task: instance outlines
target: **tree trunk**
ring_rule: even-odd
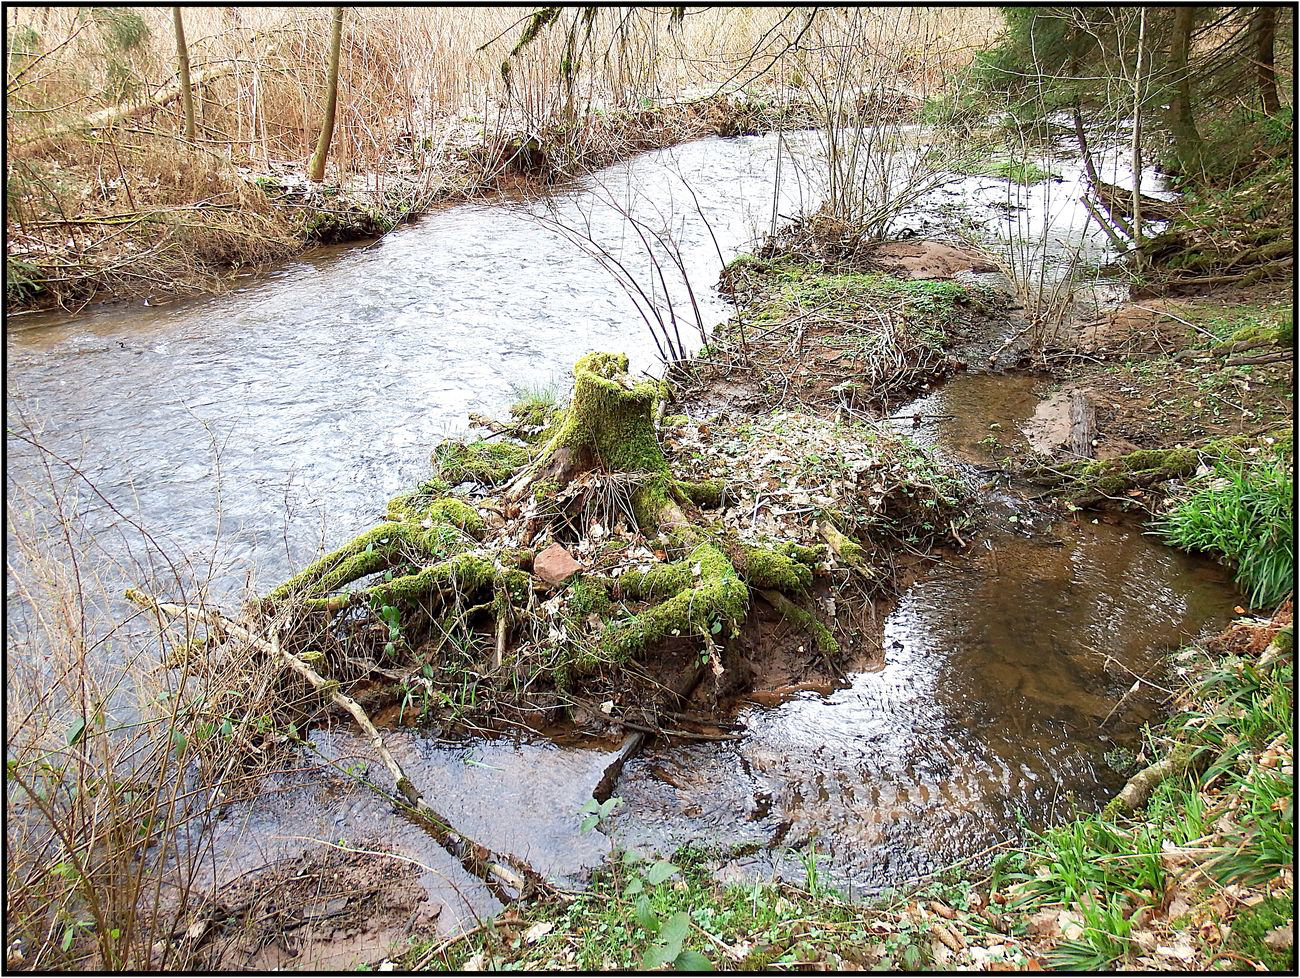
[[[1114,239],[1113,228],[1117,228],[1132,239],[1133,233],[1122,213],[1122,209],[1116,207],[1113,195],[1106,194],[1103,188],[1106,186],[1099,176],[1088,144],[1080,106],[1076,100],[1073,110],[1073,125],[1084,168],[1090,185],[1109,217],[1114,227],[1106,225],[1094,211],[1089,207],[1098,221]]]
[[[322,181],[335,121],[343,12],[343,6],[336,6],[333,11],[331,47],[324,118],[316,149],[310,161],[309,178],[312,182]]]
[[[1270,115],[1278,112],[1280,105],[1276,81],[1274,54],[1276,23],[1276,8],[1269,6],[1260,6],[1255,9],[1251,22],[1253,57],[1255,63],[1257,83],[1265,112]]]
[[[661,385],[651,381],[633,382],[626,376],[629,364],[627,356],[594,352],[580,359],[575,366],[575,392],[567,416],[534,465],[506,490],[506,496],[520,502],[534,495],[539,484],[564,486],[581,473],[595,468],[638,477],[630,496],[641,529],[651,533],[666,519],[679,518],[674,481],[655,432],[653,417],[655,401],[663,396]]]
[[[1146,35],[1146,11],[1144,7],[1139,14],[1139,28],[1136,55],[1136,65],[1133,83],[1134,114],[1131,164],[1133,180],[1133,203],[1131,218],[1134,263],[1137,271],[1141,272],[1144,265],[1142,216],[1142,196],[1141,192],[1143,159],[1142,153],[1143,121],[1143,103],[1145,95],[1143,69]]]
[[[193,144],[196,140],[196,129],[188,50],[184,32],[181,8],[174,5],[173,10],[179,81],[184,116],[186,139]]]
[[[144,101],[112,106],[72,122],[59,125],[49,131],[14,146],[13,156],[31,157],[47,151],[61,139],[72,134],[104,129],[167,105],[181,96],[187,90],[178,82]],[[212,71],[201,69],[194,73],[192,79],[193,84],[200,85],[235,73],[237,67],[232,65]]]
[[[1188,67],[1188,51],[1197,8],[1191,5],[1182,5],[1175,8],[1173,30],[1168,64],[1169,86],[1168,128],[1173,139],[1179,172],[1185,173],[1194,166],[1201,148],[1201,138],[1195,124],[1191,101],[1191,85]]]

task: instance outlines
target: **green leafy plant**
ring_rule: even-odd
[[[584,816],[580,824],[580,832],[587,833],[595,829],[597,825],[609,818],[623,802],[619,796],[613,796],[601,803],[593,798],[589,800],[578,811]]]
[[[1236,567],[1236,579],[1255,607],[1270,607],[1283,600],[1290,591],[1294,570],[1294,541],[1292,530],[1294,507],[1294,487],[1290,466],[1280,452],[1255,461],[1219,459],[1210,473],[1192,480],[1167,513],[1156,522],[1157,529],[1167,542],[1190,551],[1211,553]]]

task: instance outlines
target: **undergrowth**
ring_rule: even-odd
[[[1255,459],[1218,459],[1211,471],[1192,480],[1174,499],[1172,507],[1157,521],[1157,529],[1167,542],[1190,551],[1211,553],[1235,567],[1237,580],[1254,607],[1271,607],[1281,601],[1291,589],[1294,572],[1294,486],[1290,461],[1281,451]]]
[[[1009,860],[1016,865],[1006,878],[1019,880],[1019,907],[1027,913],[1045,906],[1072,908],[1078,919],[1048,959],[1062,968],[1096,970],[1117,966],[1131,956],[1155,949],[1152,919],[1163,907],[1174,929],[1203,921],[1208,898],[1199,887],[1258,886],[1280,878],[1292,865],[1294,814],[1291,775],[1285,768],[1293,751],[1292,667],[1260,668],[1255,661],[1230,656],[1215,665],[1193,690],[1185,710],[1168,721],[1153,737],[1155,754],[1188,749],[1192,760],[1186,772],[1157,786],[1144,811],[1130,818],[1089,815],[1038,836],[1027,854]],[[1285,967],[1287,955],[1256,941],[1250,949],[1272,967]],[[1194,929],[1210,953],[1223,939],[1222,930]],[[1248,944],[1258,937],[1258,926],[1232,927],[1230,934]],[[1254,917],[1269,913],[1256,903]]]
[[[1285,972],[1293,964],[1292,950],[1278,936],[1291,925],[1293,802],[1292,666],[1287,654],[1260,657],[1257,646],[1268,637],[1267,623],[1245,620],[1212,642],[1187,648],[1176,656],[1196,678],[1178,696],[1179,712],[1148,735],[1142,763],[1180,751],[1189,759],[1186,768],[1157,785],[1144,806],[1129,816],[1085,814],[996,859],[986,874],[953,868],[927,883],[864,903],[850,902],[827,885],[815,846],[801,853],[803,880],[722,883],[712,871],[728,854],[689,845],[666,860],[615,850],[582,893],[518,909],[460,940],[417,940],[398,961],[416,970],[627,970],[665,967],[727,970],[853,968],[904,970],[984,967],[1028,969],[1196,968],[1247,963]],[[619,799],[583,808],[584,832],[615,814]],[[1290,623],[1273,639],[1278,648],[1289,648]]]

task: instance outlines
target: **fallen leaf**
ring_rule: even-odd
[[[1062,911],[1057,920],[1057,925],[1063,937],[1068,940],[1073,941],[1081,939],[1084,932],[1083,921],[1076,915],[1068,911]]]
[[[1283,950],[1293,945],[1293,935],[1291,925],[1284,925],[1276,928],[1268,932],[1264,939],[1264,943],[1274,950]]]
[[[1058,915],[1056,911],[1050,910],[1042,910],[1030,917],[1027,926],[1027,933],[1031,935],[1050,937],[1055,936],[1058,932]]]
[[[542,921],[535,924],[526,931],[524,935],[524,939],[527,944],[533,944],[539,941],[553,930],[555,925],[553,921]]]

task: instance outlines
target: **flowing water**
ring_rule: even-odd
[[[146,570],[128,562],[140,542],[125,517],[140,521],[177,553],[213,560],[212,594],[233,597],[251,576],[263,586],[380,517],[386,498],[426,476],[429,447],[475,411],[500,414],[518,388],[562,382],[576,357],[592,349],[627,350],[638,368],[653,368],[656,349],[636,310],[605,270],[533,217],[540,204],[443,208],[369,246],[320,250],[222,296],[164,306],[107,305],[75,317],[20,316],[7,332],[9,423],[76,463],[103,496],[81,491],[78,507],[101,554],[113,561],[111,592]],[[852,676],[841,690],[741,710],[741,740],[715,744],[657,743],[627,766],[615,790],[626,803],[610,830],[622,843],[668,849],[682,841],[708,839],[745,847],[726,873],[798,872],[798,851],[828,853],[831,876],[858,891],[873,891],[987,849],[1020,830],[1097,803],[1122,780],[1104,761],[1108,748],[1133,744],[1138,723],[1158,710],[1148,685],[1130,693],[1135,677],[1158,677],[1167,650],[1228,615],[1237,596],[1218,568],[1160,546],[1131,526],[1084,519],[1051,526],[1005,486],[987,484],[982,495],[997,527],[967,555],[939,562],[908,589],[884,624],[885,656],[881,669]],[[720,266],[769,224],[773,202],[786,215],[810,203],[794,166],[774,194],[774,137],[702,140],[615,166],[553,198],[551,216],[590,231],[648,283],[649,258],[618,209],[673,230],[706,328],[724,318],[729,308],[710,287]],[[542,738],[446,744],[402,731],[392,747],[417,782],[439,785],[435,806],[454,815],[465,831],[568,880],[600,861],[610,841],[577,832],[577,813],[610,761],[610,744],[559,745]],[[232,879],[332,839],[385,845],[413,860],[444,930],[496,904],[426,836],[345,778],[315,771],[283,776],[227,819],[220,834],[218,878]],[[989,433],[1016,439],[1042,393],[1034,379],[969,373],[900,410],[896,425],[979,474]],[[922,233],[953,224],[955,207],[1021,234],[1021,218],[997,210],[1006,182],[963,177],[934,193],[901,224]],[[41,460],[21,438],[8,437],[7,477],[16,521],[42,525]],[[1078,168],[1066,160],[1067,186],[1031,192],[1056,195],[1049,237],[1101,247],[1069,201]],[[315,733],[316,748],[345,767],[368,759],[367,747],[345,732]],[[669,286],[670,302],[693,323],[681,285]],[[56,485],[76,482],[55,466]],[[797,156],[811,144],[787,139]]]
[[[28,316],[15,319],[8,335],[8,402],[15,427],[30,425],[38,441],[77,463],[107,500],[90,499],[85,517],[101,541],[123,530],[110,501],[186,555],[218,555],[217,598],[242,584],[248,572],[270,586],[318,549],[380,518],[386,498],[427,477],[429,450],[443,435],[464,428],[467,411],[502,415],[516,389],[566,383],[576,358],[593,349],[627,351],[636,368],[653,368],[658,355],[646,326],[612,277],[576,247],[532,218],[544,208],[519,205],[463,205],[437,210],[371,246],[323,249],[227,295],[154,308],[133,304],[97,308],[76,317]],[[711,287],[720,270],[718,247],[729,260],[771,218],[775,141],[758,137],[694,142],[611,168],[554,199],[557,220],[584,228],[636,273],[647,274],[648,254],[613,204],[674,233],[708,327],[724,318],[729,308]],[[27,445],[10,437],[9,484],[20,488],[42,484],[39,462]],[[800,207],[801,186],[787,177],[778,201],[785,212]]]

